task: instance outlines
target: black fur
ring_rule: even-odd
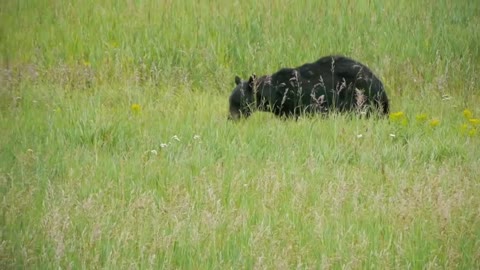
[[[375,110],[384,116],[389,114],[389,102],[382,83],[369,68],[359,62],[343,56],[325,56],[313,63],[308,63],[295,68],[284,68],[271,75],[262,76],[258,78],[254,75],[244,82],[236,75],[235,80],[236,86],[230,97],[230,114],[229,119],[237,119],[241,117],[248,117],[254,110],[268,111],[272,112],[278,116],[297,117],[302,114],[325,113],[333,111],[345,112],[350,111],[370,113]]]

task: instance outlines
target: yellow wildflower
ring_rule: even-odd
[[[132,112],[136,113],[140,113],[141,109],[141,108],[140,104],[135,103],[131,105],[131,108]]]
[[[463,112],[463,114],[466,119],[470,119],[473,118],[473,114],[469,109],[465,109]]]
[[[480,119],[476,118],[471,118],[467,120],[471,123],[469,124],[472,124],[474,126],[476,126],[480,124]]]
[[[467,124],[469,123],[465,123],[460,126],[461,131],[461,134],[470,136],[471,137],[477,135],[477,128],[475,126],[471,126]]]
[[[423,113],[416,115],[416,120],[420,122],[425,122],[427,118],[427,114]]]
[[[435,127],[439,125],[440,123],[441,122],[437,119],[432,119],[429,124],[430,124],[431,127]]]
[[[403,118],[405,116],[403,112],[402,111],[398,111],[400,112],[391,113],[389,116],[391,120],[397,120]]]

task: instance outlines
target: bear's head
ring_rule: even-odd
[[[255,107],[255,97],[254,88],[256,77],[254,73],[248,80],[241,80],[241,78],[237,76],[235,78],[235,83],[236,85],[229,99],[229,120],[236,120],[240,118],[246,118],[250,116],[252,112]]]

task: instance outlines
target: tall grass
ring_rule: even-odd
[[[4,269],[30,268],[195,269],[259,268],[280,269],[298,268],[449,269],[475,269],[480,267],[480,185],[480,129],[474,120],[480,118],[479,77],[480,4],[473,1],[306,1],[187,1],[3,1],[0,5],[0,50],[2,54],[0,101],[0,176],[1,218],[0,267]],[[284,66],[296,66],[331,53],[350,55],[372,68],[384,82],[394,110],[390,119],[360,119],[343,115],[284,121],[265,113],[256,113],[249,120],[234,124],[226,121],[228,97],[235,75],[269,74]],[[472,116],[463,116],[464,109],[470,109]]]

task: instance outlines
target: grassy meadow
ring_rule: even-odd
[[[0,237],[0,269],[480,269],[480,1],[458,1],[326,0],[218,1],[166,0],[92,1],[29,0],[0,2]],[[235,123],[227,121],[228,97],[234,85],[234,76],[263,75],[312,61],[329,54],[345,54],[369,66],[383,81],[391,102],[391,115],[386,119],[364,119],[342,115],[282,120],[267,113],[256,113],[248,120]]]

